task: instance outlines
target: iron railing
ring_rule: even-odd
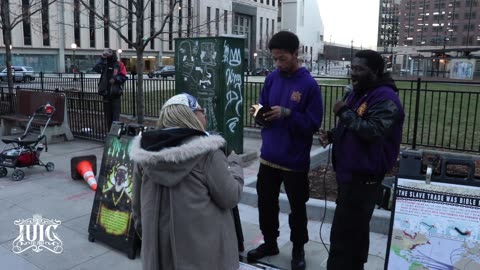
[[[415,149],[420,146],[471,152],[480,152],[480,86],[479,82],[453,81],[441,81],[423,80],[419,78],[414,80],[401,79],[395,80],[399,86],[399,96],[403,104],[406,116],[404,125],[402,142]],[[21,85],[22,89],[34,89],[38,91],[60,91],[66,93],[70,124],[73,134],[78,137],[103,140],[107,132],[104,126],[102,98],[97,95],[97,88],[98,78],[89,78],[89,74],[78,74],[75,79],[72,74],[67,75],[57,74],[43,74],[33,82]],[[157,118],[162,104],[170,97],[175,94],[175,80],[152,79],[144,78],[145,112],[146,117]],[[333,106],[337,101],[343,97],[345,85],[349,82],[347,78],[341,77],[337,83],[330,78],[316,78],[319,82],[323,96],[324,115],[322,125],[323,130],[333,128],[336,124],[336,118],[332,112]],[[255,104],[263,86],[263,82],[249,82],[244,82],[244,127],[258,128],[248,113],[248,108]],[[136,76],[130,76],[124,87],[124,94],[122,98],[122,114],[130,117],[136,117],[136,106],[135,99],[137,80]],[[15,98],[9,95],[6,86],[1,86],[0,103],[0,114],[13,113],[15,106]]]

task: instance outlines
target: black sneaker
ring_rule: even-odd
[[[291,269],[294,270],[305,270],[306,266],[304,248],[303,250],[303,247],[299,249],[295,248],[292,251]]]
[[[252,250],[250,250],[247,254],[247,259],[250,263],[252,261],[256,261],[262,258],[267,256],[271,256],[279,254],[279,250],[277,244],[270,244],[264,243]]]

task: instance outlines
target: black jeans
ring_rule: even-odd
[[[113,98],[108,98],[104,97],[103,102],[104,113],[105,119],[108,129],[109,132],[113,121],[119,121],[120,114],[121,110],[121,96]]]
[[[309,187],[308,172],[299,172],[280,170],[260,163],[259,172],[257,178],[257,186],[259,218],[260,228],[264,237],[265,242],[275,242],[279,234],[279,198],[281,183],[283,182],[290,206],[291,212],[289,215],[289,224],[291,232],[290,239],[294,245],[299,245],[303,246],[308,240],[306,204],[309,198]]]
[[[339,184],[338,189],[337,203],[331,229],[330,238],[331,243],[327,265],[327,270],[362,270],[368,258],[369,242],[369,236],[370,230],[369,225],[375,206],[375,202],[380,188],[381,182],[367,184],[360,183],[346,184]]]

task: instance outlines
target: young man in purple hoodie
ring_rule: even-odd
[[[322,97],[318,84],[312,77],[307,69],[299,66],[298,58],[299,40],[295,34],[287,31],[281,31],[272,36],[268,46],[277,68],[267,76],[258,103],[272,109],[263,115],[267,124],[261,129],[262,142],[259,171],[257,177],[257,186],[259,218],[260,228],[264,237],[265,243],[247,253],[247,257],[249,261],[257,260],[264,257],[278,254],[277,238],[279,234],[279,203],[278,199],[281,183],[283,182],[290,206],[289,224],[291,230],[290,239],[293,244],[291,265],[294,270],[305,269],[304,244],[308,242],[306,203],[309,198],[309,185],[308,174],[310,163],[310,152],[314,133],[318,130],[321,124],[323,114]],[[252,115],[254,110],[249,110]]]
[[[332,158],[338,186],[338,192],[335,212],[332,224],[330,239],[331,243],[327,265],[327,270],[362,270],[368,257],[369,243],[369,225],[375,206],[375,200],[379,192],[381,183],[386,173],[392,168],[398,157],[402,135],[402,128],[404,120],[404,112],[397,93],[398,89],[388,73],[384,73],[384,61],[380,54],[371,50],[363,50],[356,53],[351,65],[351,75],[353,91],[347,94],[343,100],[336,103],[333,110],[339,120],[336,128],[327,132],[320,130],[320,140],[323,146],[333,143],[333,153]]]

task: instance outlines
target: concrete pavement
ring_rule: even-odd
[[[51,161],[55,163],[55,170],[49,173],[42,167],[25,168],[25,179],[16,183],[10,179],[12,170],[8,168],[8,175],[0,180],[0,202],[3,208],[0,214],[0,269],[49,269],[70,269],[74,270],[87,269],[141,269],[140,259],[130,260],[126,255],[100,242],[92,243],[88,241],[88,227],[94,194],[85,182],[72,180],[70,174],[70,159],[75,156],[96,155],[99,169],[103,152],[103,144],[95,142],[76,139],[75,141],[58,143],[49,145],[49,151],[42,154],[42,160],[46,162]],[[245,176],[244,196],[239,207],[245,241],[245,251],[242,255],[262,242],[262,236],[259,229],[256,202],[255,182],[258,163],[257,153],[261,142],[257,135],[245,133],[249,136],[244,138],[244,149],[249,159],[244,170]],[[63,253],[55,254],[46,250],[36,253],[30,249],[19,254],[12,253],[12,243],[19,234],[19,227],[14,224],[15,220],[31,218],[37,212],[45,218],[61,220],[61,224],[56,231],[63,244]],[[329,239],[330,224],[334,206],[332,202],[310,199],[309,204],[309,231],[310,241],[306,246],[307,269],[325,269]],[[365,268],[367,270],[383,270],[387,239],[385,230],[388,226],[389,211],[376,210],[371,229],[383,233],[371,233],[371,244],[369,261]],[[268,257],[261,261],[286,269],[290,268],[291,242],[289,242],[288,207],[286,196],[282,193],[281,200],[280,229],[281,233],[279,239],[280,255]],[[319,163],[324,162],[327,151],[315,145],[312,151],[312,160]],[[325,223],[320,222],[325,215]]]

